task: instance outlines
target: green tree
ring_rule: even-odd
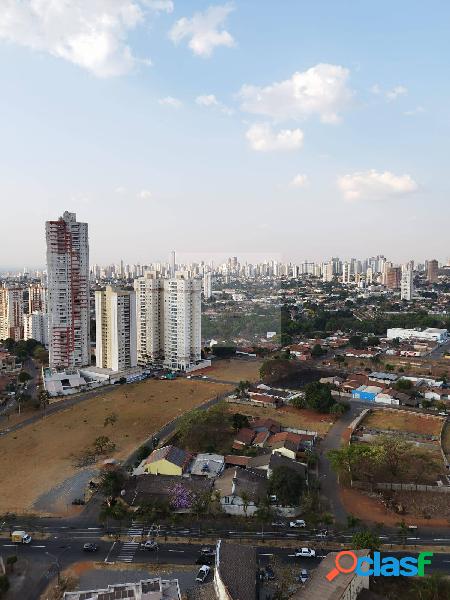
[[[316,344],[312,347],[311,352],[311,356],[314,358],[318,358],[326,354],[327,352],[328,351],[319,344]]]
[[[20,383],[24,383],[32,379],[31,375],[27,372],[25,371],[21,371],[18,376],[18,380]]]
[[[247,416],[240,413],[234,413],[232,416],[232,422],[233,430],[237,432],[238,431],[242,428],[249,427],[249,420]]]
[[[108,497],[113,498],[118,495],[123,488],[124,482],[124,474],[120,471],[109,471],[103,473],[100,478],[99,486],[98,488],[101,493]]]
[[[368,549],[372,552],[380,550],[381,545],[381,541],[378,535],[373,532],[369,530],[363,530],[358,532],[357,532],[352,536],[351,547],[354,549]]]
[[[10,585],[8,576],[6,574],[4,575],[0,575],[0,597],[1,597],[9,591]]]
[[[413,590],[415,594],[415,599],[420,600],[448,600],[450,597],[450,581],[446,575],[442,573],[434,573],[426,577],[417,578],[413,583]]]
[[[95,439],[93,446],[94,450],[97,454],[103,454],[113,452],[115,448],[115,444],[111,441],[109,437],[105,436],[100,436]]]
[[[318,381],[307,384],[304,389],[305,391],[305,399],[306,407],[322,413],[329,413],[332,407],[336,403],[331,393],[331,387],[327,384],[323,384]]]
[[[109,523],[111,520],[119,522],[119,526],[128,516],[128,510],[122,503],[116,502],[110,504],[104,503],[101,508],[99,515],[100,522],[106,523],[106,527],[108,530]]]
[[[240,380],[235,390],[235,395],[239,398],[248,398],[248,391],[251,385],[249,381],[246,381]]]
[[[243,508],[244,512],[246,518],[248,515],[247,513],[250,501],[250,497],[248,493],[245,491],[243,491],[240,495],[243,504]]]
[[[284,506],[299,506],[301,494],[304,488],[304,478],[296,471],[286,466],[282,466],[274,468],[269,479],[269,492],[277,497],[277,502]]]

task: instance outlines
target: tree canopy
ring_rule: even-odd
[[[269,493],[276,496],[279,503],[284,506],[298,506],[300,502],[300,498],[304,485],[304,479],[298,472],[286,466],[275,467],[269,479]]]

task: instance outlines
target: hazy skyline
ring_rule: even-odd
[[[447,2],[328,1],[276,3],[251,0],[223,2],[152,0],[83,0],[40,2],[4,0],[0,14],[0,66],[2,70],[0,172],[3,226],[0,241],[0,268],[45,265],[44,223],[70,211],[90,226],[91,263],[164,261],[171,249],[194,255],[241,255],[252,252],[285,260],[363,257],[381,254],[396,262],[436,258],[447,262],[447,231],[450,184],[446,176],[450,122],[450,39],[448,35],[450,8]]]

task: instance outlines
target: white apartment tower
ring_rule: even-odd
[[[163,362],[165,367],[176,370],[185,370],[201,360],[201,280],[190,277],[185,273],[176,273],[175,277],[164,279],[156,272],[149,272],[143,277],[136,280],[134,285],[136,296],[138,362],[143,365],[156,362]]]
[[[40,311],[36,311],[24,315],[24,340],[33,339],[45,346],[48,347],[48,314]]]
[[[28,302],[28,313],[40,312],[46,313],[46,288],[42,284],[38,283],[39,284],[31,284],[28,289],[28,293],[29,297]]]
[[[156,271],[147,271],[144,276],[134,280],[134,286],[136,297],[137,343],[137,351],[138,363],[145,366],[150,363],[158,362],[164,356],[163,315],[163,281],[160,276]]]
[[[343,262],[343,271],[342,280],[343,284],[349,284],[351,279],[351,263],[347,262]]]
[[[401,300],[411,301],[413,296],[413,272],[412,263],[405,264],[407,265],[402,265],[401,276],[400,288],[401,292]]]
[[[89,261],[88,224],[76,222],[76,214],[66,211],[58,220],[46,222],[47,261],[48,285],[49,353],[50,368],[70,368],[90,365],[90,325],[89,302]]]
[[[23,289],[18,287],[10,287],[6,286],[0,287],[0,340],[4,340],[11,338],[16,341],[23,339]]]
[[[95,291],[96,332],[96,366],[118,372],[137,366],[136,323],[136,297],[134,291],[122,290],[108,286],[105,291]]]
[[[211,298],[212,294],[212,274],[209,272],[204,274],[203,279],[203,295],[205,299],[207,299]]]

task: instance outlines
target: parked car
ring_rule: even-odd
[[[86,552],[97,552],[99,548],[98,547],[95,543],[85,543],[83,547],[83,550]]]
[[[200,554],[204,556],[210,556],[214,557],[215,555],[215,549],[211,547],[207,546],[203,546],[200,550]]]
[[[305,528],[306,526],[306,524],[304,520],[302,519],[297,519],[293,521],[290,521],[289,526],[292,528]]]
[[[155,551],[159,549],[159,547],[156,541],[152,540],[149,540],[142,544],[143,549],[144,548],[150,551]]]
[[[302,569],[300,573],[298,578],[300,582],[304,584],[307,582],[308,578],[308,573],[306,569]]]
[[[316,556],[316,553],[314,549],[306,548],[299,548],[295,550],[295,557],[298,558],[303,557],[307,558],[311,558]]]
[[[275,578],[275,574],[273,569],[271,565],[269,564],[270,565],[266,565],[265,568],[266,579],[270,580],[274,580]]]
[[[210,567],[207,565],[203,565],[199,570],[198,575],[197,573],[196,581],[200,583],[204,583],[210,571]]]

